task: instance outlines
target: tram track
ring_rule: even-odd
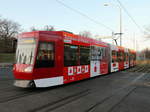
[[[97,109],[98,107],[98,110],[103,110],[103,112],[110,112],[122,102],[138,87],[136,86],[135,85],[135,84],[137,81],[145,76],[145,73],[137,77],[135,78],[137,79],[135,79],[129,84],[124,87],[121,88],[115,91],[110,95],[109,95],[102,100],[98,102],[86,110],[86,112],[94,112],[96,108]],[[110,105],[108,109],[107,107],[105,110],[105,106],[108,105],[109,103]],[[116,101],[115,102],[114,104],[110,104],[111,100],[112,101]],[[117,96],[117,100],[116,98]]]
[[[21,93],[17,94],[14,95],[9,97],[4,98],[6,97],[0,99],[0,103],[4,103],[9,101],[16,100],[16,99],[24,97],[30,95],[32,95],[36,92],[31,92],[33,91],[29,92],[24,92],[20,94]]]
[[[35,88],[34,90],[34,88],[30,89],[32,88],[24,89],[17,88],[13,87],[15,88],[9,87],[1,89],[0,90],[0,91],[4,91],[2,93],[5,97],[0,98],[0,104],[3,103],[9,102],[10,101],[17,100],[17,99],[32,95],[34,95],[34,96],[38,94],[50,92],[49,90],[55,89],[53,87],[51,88],[42,89],[38,88],[40,89]],[[7,92],[8,93],[9,93],[7,98],[6,96]],[[12,93],[15,93],[13,96]],[[17,92],[19,93],[16,93]]]
[[[126,70],[126,71],[130,72],[134,71],[133,72],[140,68],[140,66],[136,66],[134,67]]]
[[[148,69],[147,67],[144,67],[140,72],[146,73]]]
[[[137,87],[135,87],[133,88],[122,97],[119,101],[119,102],[112,106],[108,111],[108,112],[112,112],[112,110],[124,101],[131,93],[137,89]]]
[[[67,96],[59,100],[52,102],[49,103],[40,107],[34,109],[29,112],[33,112],[48,111],[52,111],[63,106],[75,101],[88,95],[91,93],[90,90],[91,89],[87,89],[76,93],[72,95]]]
[[[86,110],[85,112],[93,112],[96,110],[94,109],[100,108],[97,110],[104,109],[102,112],[110,112],[118,105],[122,102],[123,102],[123,100],[129,96],[136,88],[137,87],[132,87],[132,88],[128,90],[128,92],[123,93],[123,90],[127,89],[128,87],[124,88],[121,88],[117,91],[110,95],[106,97],[102,100],[99,102],[98,102]],[[111,103],[109,102],[113,100],[117,100],[115,102],[115,104],[108,106],[110,107],[105,109],[103,108],[105,108],[105,106],[109,103]],[[120,96],[118,99],[115,99],[117,95],[117,97]],[[120,89],[124,89],[120,91],[119,92]]]
[[[125,71],[129,72],[133,72],[146,73],[150,73],[150,66],[148,65],[142,65],[144,66],[139,65],[135,67]]]
[[[113,108],[121,102],[128,96],[129,96],[129,94],[133,92],[136,88],[137,87],[133,86],[133,84],[143,77],[146,74],[142,74],[144,75],[141,75],[137,77],[135,78],[137,79],[133,79],[131,83],[114,91],[113,93],[108,93],[104,99],[99,102],[98,102],[89,108],[86,112],[90,112],[98,106],[102,104],[103,105],[109,101],[117,97],[119,96],[117,95],[120,95],[119,100],[116,101],[115,105],[112,106],[112,108]],[[34,109],[29,112],[41,112],[39,111],[46,112],[55,111],[55,110],[57,111],[61,109],[61,107],[62,107],[70,103],[77,101],[77,100],[86,96],[90,94],[92,94],[92,90],[91,92],[86,92],[86,91],[90,91],[89,90],[85,90],[85,91],[85,94],[83,90],[83,96],[80,92],[74,95],[68,96],[62,99],[58,100],[54,102],[51,102],[45,105]]]
[[[13,86],[13,82],[10,82],[10,80],[8,81],[0,81],[0,87],[1,85],[0,90],[0,94],[2,90],[3,92],[8,89],[8,90],[13,88],[12,84]]]
[[[146,67],[144,66],[141,67],[134,72],[140,72]]]
[[[137,72],[145,73],[148,73],[149,66],[142,66],[144,67]]]
[[[147,72],[148,73],[150,73],[150,66]]]
[[[11,86],[3,88],[0,89],[0,91],[1,91],[5,92],[14,90],[15,89]]]
[[[21,98],[32,95],[42,94],[41,93],[47,92],[49,91],[45,89],[43,90],[37,90],[33,89],[27,90],[29,89],[23,89],[25,90],[20,90],[18,91],[19,93],[16,94],[11,96],[0,98],[0,103],[4,103],[7,102]],[[7,88],[4,90],[9,90],[7,91],[8,93],[10,90],[11,94],[14,90],[16,92],[17,87],[15,90],[14,88],[12,89]],[[26,91],[24,92],[20,92],[21,91]],[[19,88],[18,87],[18,89],[19,89]]]

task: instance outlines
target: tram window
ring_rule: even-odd
[[[95,46],[91,46],[91,59],[92,61],[96,61],[105,59],[106,55],[106,50],[105,52],[106,49],[102,47]]]
[[[80,65],[86,65],[90,64],[90,47],[88,47],[80,46]]]
[[[78,46],[74,45],[65,44],[64,47],[64,66],[77,66],[78,64],[79,55],[78,52]]]
[[[101,60],[107,59],[106,56],[107,58],[106,52],[106,48],[102,47],[101,48],[101,53],[102,57],[101,55]]]
[[[46,67],[54,67],[54,43],[43,42],[42,41],[39,45],[38,53],[36,61],[36,63],[35,67],[39,68]]]
[[[16,63],[21,64],[33,64],[34,60],[34,57],[36,45],[36,40],[33,38],[22,38],[24,39],[19,39],[18,42],[16,53],[16,61],[15,59]]]

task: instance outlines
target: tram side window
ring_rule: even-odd
[[[90,47],[88,47],[80,46],[80,65],[86,65],[90,64]]]
[[[64,66],[67,66],[65,67],[70,66],[77,66],[78,64],[79,54],[78,50],[78,46],[74,45],[65,44],[64,47]]]
[[[102,54],[101,60],[106,60],[107,58],[106,52],[106,48],[102,47],[101,48],[101,56]]]
[[[106,55],[106,50],[105,52],[106,49],[102,47],[95,46],[91,46],[91,60],[94,61],[104,60]]]
[[[54,43],[42,42],[39,44],[38,52],[37,56],[36,63],[35,67],[37,68],[48,67],[54,67]]]

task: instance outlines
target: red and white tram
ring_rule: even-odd
[[[20,87],[48,87],[53,86],[60,85],[97,76],[107,74],[110,72],[113,72],[125,69],[130,67],[135,65],[135,60],[136,52],[132,50],[126,49],[122,47],[112,45],[86,37],[82,37],[68,32],[62,31],[35,31],[33,32],[29,32],[20,34],[18,40],[18,44],[16,52],[16,64],[14,65],[13,72],[16,79],[14,85]]]

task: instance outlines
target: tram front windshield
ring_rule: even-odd
[[[19,64],[33,64],[34,60],[35,50],[36,46],[36,42],[34,38],[22,38],[24,39],[19,39],[18,42],[16,53],[16,63]]]

